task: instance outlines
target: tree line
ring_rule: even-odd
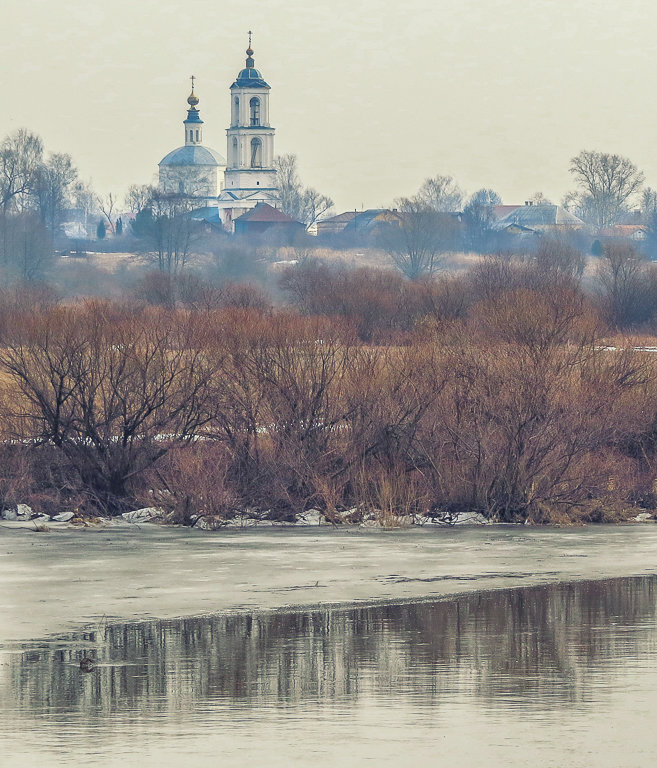
[[[149,185],[131,185],[122,204],[115,195],[98,195],[81,179],[69,154],[46,153],[41,138],[23,128],[0,141],[0,268],[10,279],[37,280],[45,275],[52,263],[55,237],[65,210],[76,207],[94,220],[95,237],[102,242],[107,234],[130,236],[130,243],[121,246],[152,259],[163,273],[175,274],[185,268],[207,226],[195,220],[192,213],[200,205],[193,178],[185,180],[186,193],[171,194]],[[397,198],[391,206],[395,215],[367,238],[365,244],[382,250],[401,272],[415,281],[440,269],[444,255],[455,250],[488,253],[504,248],[518,250],[518,246],[497,231],[495,207],[503,202],[496,190],[482,187],[468,197],[452,176],[438,175],[426,179],[414,195]],[[603,231],[638,211],[633,221],[643,224],[645,239],[644,252],[649,255],[657,254],[657,192],[645,184],[645,176],[631,160],[620,155],[584,150],[571,160],[570,169],[576,188],[565,196],[562,204],[596,231]],[[281,209],[310,228],[333,211],[333,200],[301,182],[296,155],[288,154],[275,158]],[[575,231],[567,233],[575,247],[588,253],[592,244]],[[541,193],[534,194],[527,201],[537,205],[551,202]],[[135,217],[128,227],[121,217],[121,209]],[[537,244],[523,241],[520,247],[531,251]],[[218,224],[215,234],[222,232]]]
[[[283,275],[281,289],[289,299],[287,307],[241,300],[238,287],[215,304],[153,305],[135,301],[60,304],[44,297],[38,309],[19,295],[4,293],[0,315],[1,429],[0,504],[26,502],[41,510],[115,514],[137,505],[162,506],[179,522],[193,523],[200,516],[215,525],[244,511],[288,521],[310,508],[320,509],[329,519],[357,521],[370,514],[389,525],[414,515],[448,520],[466,509],[500,521],[614,520],[657,505],[657,359],[629,338],[610,340],[614,292],[585,293],[571,262],[544,254],[540,260],[486,259],[465,276],[403,283],[395,273],[357,270],[348,276],[316,266]]]

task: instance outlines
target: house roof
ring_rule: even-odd
[[[498,221],[496,227],[500,229],[504,228],[510,224],[516,224],[531,228],[551,226],[572,227],[582,227],[584,222],[561,206],[551,204],[521,205]]]
[[[399,222],[402,217],[397,211],[388,209],[370,209],[359,213],[347,223],[345,230],[362,230],[372,228],[379,224],[395,221]]]
[[[253,208],[241,215],[238,220],[242,222],[246,221],[251,222],[286,223],[292,223],[299,224],[292,217],[264,202],[260,202]]]
[[[521,206],[517,205],[503,205],[501,204],[492,206],[492,211],[497,220],[501,220]]]
[[[190,214],[190,219],[197,221],[204,221],[210,223],[220,223],[220,219],[218,209],[216,206],[206,206],[201,208],[193,210]]]
[[[640,233],[644,233],[647,231],[647,227],[643,225],[617,224],[612,227],[600,230],[599,234],[604,237],[631,237]]]
[[[331,224],[336,223],[347,222],[352,220],[358,215],[357,211],[349,211],[330,217],[321,219],[317,224]]]
[[[511,232],[519,234],[536,234],[536,229],[531,228],[517,223],[511,222],[504,225],[501,231]]]

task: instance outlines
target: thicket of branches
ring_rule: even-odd
[[[44,511],[66,508],[117,513],[138,504],[160,504],[188,523],[198,514],[218,522],[246,509],[288,521],[309,508],[319,508],[331,519],[357,519],[371,511],[390,524],[400,516],[416,514],[446,518],[465,509],[502,521],[610,520],[636,505],[655,507],[657,440],[657,360],[628,339],[611,351],[605,341],[618,291],[628,289],[615,262],[633,273],[626,254],[615,254],[594,295],[581,289],[576,255],[555,250],[536,254],[531,260],[487,259],[465,276],[410,282],[393,273],[359,270],[348,273],[310,264],[284,274],[281,284],[292,306],[274,308],[250,289],[235,287],[214,301],[199,299],[205,289],[199,284],[187,286],[186,303],[98,302],[59,307],[52,296],[3,295],[0,315],[1,505],[27,502]]]

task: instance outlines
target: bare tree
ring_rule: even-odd
[[[86,227],[89,217],[93,215],[96,211],[97,205],[96,201],[97,197],[93,189],[90,181],[77,181],[73,186],[71,192],[72,199],[75,207],[81,209],[84,213]]]
[[[277,156],[274,160],[274,164],[277,174],[277,185],[279,193],[279,198],[282,210],[293,218],[299,220],[301,213],[301,199],[303,188],[298,174],[297,161],[297,157],[294,153]]]
[[[69,201],[71,188],[77,177],[77,171],[69,154],[59,153],[53,153],[40,168],[36,182],[35,194],[41,215],[52,236],[53,235],[60,215],[63,209]]]
[[[157,193],[152,199],[150,209],[151,213],[147,233],[153,247],[155,259],[159,270],[170,275],[178,274],[186,265],[190,254],[191,247],[199,230],[199,224],[192,219],[191,214],[196,202],[194,198],[184,195],[169,195]]]
[[[53,259],[52,239],[43,221],[37,212],[28,210],[23,212],[10,215],[0,215],[0,264],[5,275],[11,278],[29,282],[42,278]]]
[[[312,188],[307,188],[302,195],[302,214],[301,221],[309,228],[328,213],[334,206],[332,199],[320,193],[316,190]]]
[[[0,205],[5,213],[11,206],[16,210],[23,210],[29,206],[29,197],[34,191],[42,165],[43,151],[43,145],[41,139],[36,135],[24,129],[20,129],[4,139],[0,145]]]
[[[463,218],[470,246],[476,249],[485,248],[487,240],[490,235],[495,218],[493,211],[493,207],[502,203],[502,199],[493,189],[483,188],[473,193],[463,211]]]
[[[628,209],[629,204],[640,190],[644,181],[644,174],[627,158],[619,155],[590,151],[583,151],[571,160],[570,171],[580,189],[576,196],[570,200],[578,205],[578,214],[589,223],[601,229],[613,225]]]
[[[538,191],[528,198],[528,201],[535,205],[553,205],[552,201],[542,192]]]
[[[651,259],[654,259],[657,254],[657,190],[647,187],[642,191],[641,214],[642,222],[645,226],[646,230],[646,239],[645,244],[646,250]]]
[[[532,260],[539,273],[546,277],[550,276],[555,279],[560,276],[577,282],[581,280],[586,264],[586,257],[564,237],[555,236],[542,238]]]
[[[98,196],[96,201],[101,212],[107,221],[111,232],[115,232],[115,226],[113,218],[114,211],[117,201],[111,192],[106,196]]]
[[[171,195],[184,195],[191,198],[197,198],[198,205],[204,205],[208,197],[216,197],[217,191],[217,177],[215,169],[204,166],[180,166],[172,165],[161,169],[158,191],[162,194]]]
[[[157,193],[156,189],[149,185],[131,185],[128,189],[125,199],[125,205],[130,211],[136,214],[150,206],[154,197]]]
[[[313,188],[304,188],[298,174],[296,154],[286,154],[275,158],[274,163],[277,173],[277,184],[281,209],[294,219],[305,224],[307,228],[313,225],[333,207],[333,202],[330,197],[323,195]]]
[[[437,175],[426,179],[420,188],[417,197],[428,207],[440,212],[452,213],[460,211],[463,207],[464,195],[463,191],[457,184],[452,176],[446,175]]]
[[[432,275],[438,266],[440,254],[448,250],[453,243],[457,226],[455,219],[448,214],[441,213],[428,206],[418,197],[397,199],[398,222],[390,222],[383,227],[379,236],[380,245],[389,255],[400,271],[412,280],[416,280],[425,275]]]
[[[151,466],[174,445],[191,441],[213,414],[208,385],[215,369],[202,349],[203,323],[192,317],[182,324],[165,313],[141,315],[93,302],[83,307],[54,309],[29,315],[14,332],[0,355],[0,364],[17,389],[12,416],[32,442],[53,445],[66,456],[98,503],[111,510],[119,508],[129,493],[130,480]]]
[[[603,310],[609,322],[616,327],[633,322],[642,303],[641,299],[647,285],[646,274],[646,261],[635,249],[632,245],[620,242],[613,242],[604,246],[602,259],[599,265],[597,276],[599,289],[603,302]]]
[[[657,212],[657,190],[650,187],[647,187],[643,189],[641,196],[641,210],[642,218],[644,223],[650,223]]]

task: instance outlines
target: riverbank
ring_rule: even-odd
[[[210,534],[189,528],[164,528],[153,524],[105,526],[77,530],[64,525],[45,535],[26,528],[0,530],[0,646],[28,642],[103,623],[286,608],[408,601],[506,587],[657,573],[657,526],[646,525],[569,528],[494,526],[392,530],[322,527],[227,530]]]

